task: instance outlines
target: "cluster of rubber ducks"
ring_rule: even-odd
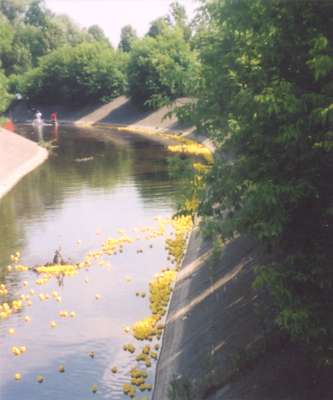
[[[184,255],[188,234],[191,230],[193,225],[192,216],[180,216],[175,218],[171,221],[172,226],[175,232],[174,237],[170,237],[166,239],[166,249],[168,253],[176,265],[176,269],[179,269]]]
[[[130,371],[131,380],[131,384],[125,383],[123,386],[123,392],[131,398],[134,398],[136,394],[136,387],[141,391],[151,391],[153,386],[150,384],[145,383],[146,379],[147,379],[148,375],[146,371],[134,368]]]
[[[160,337],[162,332],[157,329],[157,325],[158,321],[159,321],[158,316],[151,315],[151,316],[145,318],[134,323],[132,327],[132,332],[135,339],[140,340],[149,340],[151,341],[155,336],[159,338]]]
[[[157,351],[152,351],[150,345],[145,345],[141,353],[139,353],[136,357],[136,361],[138,362],[142,362],[147,366],[145,367],[149,367],[151,363],[151,359],[156,360],[157,360],[158,356],[157,350],[158,352],[159,348],[159,344],[157,342],[154,346],[154,350],[156,350]]]
[[[0,319],[6,319],[10,317],[13,313],[18,311],[22,309],[23,305],[23,304],[22,300],[14,300],[11,302],[5,302],[1,304],[0,305]],[[3,292],[5,293],[7,291],[8,293],[7,289]]]
[[[130,352],[132,355],[135,351],[136,350],[134,345],[132,344],[126,344],[123,346],[123,350],[126,351]]]
[[[8,290],[5,284],[0,284],[0,296],[6,296],[8,294]]]
[[[25,345],[24,347],[23,345],[18,347],[17,346],[13,346],[11,350],[14,355],[17,356],[18,356],[26,352],[27,349]]]
[[[10,258],[12,262],[17,263],[19,262],[21,255],[19,251],[18,251],[14,254],[10,255]]]
[[[111,256],[124,251],[124,247],[142,238],[131,238],[121,230],[120,237],[107,239],[98,250],[89,251],[80,263],[72,264],[68,263],[39,265],[33,268],[20,264],[20,253],[16,252],[11,258],[12,264],[7,267],[8,271],[24,272],[32,269],[38,276],[34,283],[39,286],[47,284],[53,277],[65,276],[69,277],[77,274],[82,269],[86,269],[93,265],[95,260],[100,267],[110,268],[110,263],[101,258],[105,256]],[[149,284],[149,302],[151,315],[144,319],[136,322],[132,327],[126,327],[125,332],[132,334],[135,339],[151,341],[160,339],[163,332],[164,325],[161,321],[166,312],[176,274],[176,269],[166,268],[152,278]],[[164,218],[156,217],[157,227],[134,228],[134,232],[141,232],[146,240],[150,240],[167,235],[166,246],[169,261],[178,267],[184,254],[187,238],[192,226],[191,217]],[[4,319],[32,304],[32,296],[36,296],[41,301],[54,300],[61,304],[62,298],[56,290],[49,293],[37,293],[32,287],[29,291],[29,281],[22,281],[22,287],[28,288],[28,292],[11,301],[0,303],[0,319]],[[135,397],[136,390],[145,391],[152,391],[152,385],[145,382],[148,376],[147,370],[134,369],[130,371],[131,382],[124,385],[123,392],[131,398]],[[159,343],[152,346],[146,345],[136,354],[136,361],[146,368],[152,367],[152,361],[156,361],[158,357]],[[14,356],[22,356],[27,350],[25,345],[17,345],[12,347],[11,351]],[[76,311],[59,310],[58,316],[62,318],[76,318]],[[132,354],[138,352],[133,344],[125,344],[122,349]],[[0,296],[5,298],[8,294],[8,289],[5,284],[0,283]],[[18,371],[13,377],[17,381],[22,380],[22,374]],[[22,319],[27,323],[31,322],[31,317],[23,314]],[[52,319],[49,323],[50,328],[57,328],[57,323]],[[36,381],[41,384],[45,378],[41,375],[37,375]],[[146,297],[146,292],[136,292],[137,297]],[[7,334],[14,335],[16,330],[10,327]],[[90,387],[93,393],[97,393],[97,384]],[[59,368],[60,373],[66,372],[63,363]],[[115,365],[111,370],[115,375],[118,369]],[[94,299],[99,300],[102,296],[97,293]],[[132,277],[125,277],[126,282],[130,282]],[[88,284],[88,277],[83,281]],[[148,247],[153,248],[152,243]]]
[[[155,275],[155,276],[149,284],[150,296],[150,307],[152,314],[160,317],[165,315],[167,305],[168,305],[172,289],[172,285],[176,277],[176,271],[173,269],[167,269]]]
[[[198,143],[191,142],[187,143],[185,141],[185,143],[174,145],[169,145],[167,150],[173,153],[186,154],[199,157],[203,157],[206,161],[211,162],[212,162],[212,154],[210,150],[204,146]]]
[[[118,250],[121,254],[123,251],[123,245],[133,243],[134,240],[127,236],[128,235],[124,235],[117,239],[113,238],[110,238],[103,244],[102,249],[105,254],[110,255],[114,255]]]
[[[77,272],[78,267],[77,265],[67,264],[61,265],[55,264],[57,265],[40,266],[35,268],[36,272],[37,272],[41,274],[45,274],[45,278],[50,278],[51,276],[58,275],[62,274],[66,276],[71,276],[75,275],[78,271]]]
[[[154,277],[149,284],[150,295],[149,296],[150,309],[152,314],[150,316],[136,322],[132,327],[133,336],[138,340],[146,340],[151,341],[155,337],[159,340],[162,334],[164,325],[159,322],[165,314],[172,290],[172,286],[176,276],[176,270],[166,269]]]
[[[160,322],[166,311],[172,291],[172,285],[176,278],[176,270],[174,269],[167,268],[158,273],[157,272],[149,284],[149,300],[151,315],[143,319],[136,322],[132,327],[132,333],[137,340],[147,340],[151,341],[155,336],[158,340],[161,336],[163,331],[163,326]],[[177,268],[179,267],[185,252],[186,244],[189,233],[192,228],[192,220],[190,216],[178,216],[170,221],[171,224],[174,230],[174,235],[166,240],[166,248],[168,252],[170,260],[175,263]]]

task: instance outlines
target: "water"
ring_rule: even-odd
[[[17,298],[33,289],[37,293],[31,297],[32,306],[25,305],[22,310],[0,322],[0,400],[77,399],[128,399],[122,392],[122,384],[129,381],[129,370],[137,365],[135,356],[122,350],[123,344],[132,343],[138,348],[143,347],[124,328],[149,315],[148,295],[144,298],[135,296],[136,292],[148,292],[148,283],[155,273],[168,265],[164,237],[145,241],[143,233],[134,228],[157,225],[156,216],[169,217],[174,213],[179,190],[177,182],[169,178],[165,150],[162,146],[139,138],[134,135],[114,132],[109,129],[81,129],[69,127],[44,127],[43,133],[28,126],[22,126],[17,128],[21,134],[36,140],[53,138],[58,146],[57,155],[27,176],[10,192],[0,202],[0,283],[6,283],[9,292],[7,296],[0,296],[0,303]],[[124,252],[111,257],[104,257],[105,265],[94,264],[90,269],[80,271],[76,276],[65,277],[62,287],[54,277],[45,286],[36,285],[37,274],[33,272],[7,272],[11,254],[21,251],[23,265],[32,266],[52,261],[55,250],[60,247],[64,257],[79,262],[91,250],[99,249],[109,236],[117,237],[119,227],[137,241],[124,247]],[[56,290],[61,297],[61,304],[52,299],[39,301],[38,293],[51,293]],[[28,350],[18,358],[11,353],[12,346],[24,346]],[[61,310],[75,311],[76,318],[62,318],[57,314]],[[153,382],[155,364],[149,370],[148,382]],[[136,398],[150,398],[151,392],[138,393]],[[44,376],[44,382],[40,384],[35,381],[38,375]],[[60,363],[65,365],[65,373],[58,373]],[[14,376],[18,372],[22,374],[21,381],[15,381]],[[90,387],[97,384],[97,393],[93,394]],[[10,328],[16,329],[14,336],[7,333]],[[119,369],[115,375],[111,370],[114,365]],[[54,328],[49,327],[51,320],[58,325]],[[24,316],[29,316],[32,322],[25,322]],[[94,358],[89,357],[90,352],[96,353]],[[137,254],[138,248],[144,252]]]

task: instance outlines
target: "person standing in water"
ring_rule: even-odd
[[[53,125],[57,125],[58,123],[57,117],[57,113],[56,112],[52,112],[51,115],[51,124]]]
[[[41,122],[42,120],[42,113],[38,110],[37,109],[35,116],[38,122]]]

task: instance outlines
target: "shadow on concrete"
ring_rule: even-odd
[[[180,123],[174,115],[170,116],[167,116],[175,105],[183,104],[188,99],[181,99],[168,106],[165,106],[153,111],[144,111],[132,103],[130,99],[124,96],[121,96],[83,116],[75,122],[82,123],[100,123],[124,126],[131,126],[129,125],[151,128],[161,129],[179,132],[188,131],[193,131],[193,127],[189,124]]]
[[[42,114],[42,118],[46,121],[50,121],[50,116],[52,112],[56,112],[60,121],[65,122],[73,122],[93,113],[98,111],[103,105],[99,104],[89,105],[82,107],[72,107],[61,105],[41,105],[35,104],[31,105],[24,101],[19,101],[14,104],[8,112],[8,116],[16,123],[31,122],[35,117],[36,110],[40,110]]]
[[[198,234],[194,233],[191,238],[187,254],[182,269],[178,275],[167,319],[162,348],[157,370],[153,400],[167,399],[170,388],[183,381],[190,392],[184,400],[310,400],[321,399],[329,400],[333,398],[333,385],[328,378],[328,372],[322,373],[312,370],[301,348],[287,341],[276,333],[273,323],[271,301],[266,293],[253,289],[254,273],[254,266],[264,261],[261,251],[255,241],[247,237],[240,237],[226,244],[219,259],[213,263],[210,258],[209,244],[203,240]],[[173,393],[172,399],[181,399]]]
[[[20,101],[13,105],[8,113],[14,122],[31,122],[35,117],[36,110],[41,110],[44,121],[48,122],[52,112],[57,112],[59,122],[73,122],[84,125],[103,124],[108,124],[124,126],[132,126],[174,131],[177,132],[193,132],[193,127],[189,124],[185,124],[178,122],[176,116],[165,117],[175,105],[180,105],[186,103],[189,99],[179,99],[169,106],[165,106],[155,111],[143,111],[133,104],[130,99],[124,96],[120,96],[105,104],[95,104],[82,107],[73,107],[61,105],[41,105],[35,104],[31,105],[24,101]]]
[[[115,108],[105,117],[98,122],[123,125],[129,125],[138,123],[141,120],[149,116],[152,113],[147,111],[142,111],[135,107],[130,100],[122,97],[123,101],[118,103],[116,108]]]

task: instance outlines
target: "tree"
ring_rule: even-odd
[[[114,97],[124,93],[126,83],[126,79],[124,71],[123,59],[112,49],[103,43],[97,42],[89,43],[85,42],[75,47],[69,46],[62,47],[41,58],[38,67],[29,71],[17,84],[17,89],[24,94],[36,102],[43,102],[48,104],[61,103],[80,105],[92,103],[99,101],[107,101]]]
[[[135,30],[131,25],[127,25],[122,28],[121,32],[120,41],[118,47],[118,49],[124,52],[130,52],[132,48],[135,41],[138,38]]]
[[[163,34],[171,25],[171,21],[169,16],[164,16],[166,17],[160,17],[155,20],[150,24],[150,28],[147,34],[147,36],[154,38],[158,36]]]
[[[28,7],[31,2],[31,0],[0,0],[0,12],[1,12],[7,17],[9,21],[14,22],[18,19],[23,18],[24,15]]]
[[[213,229],[227,238],[239,233],[250,233],[276,252],[270,256],[274,262],[259,274],[257,282],[268,286],[277,304],[277,323],[292,336],[323,350],[329,354],[328,344],[333,336],[333,317],[328,299],[332,297],[333,271],[331,267],[332,247],[329,243],[333,233],[332,208],[333,191],[331,183],[332,159],[333,87],[333,50],[331,36],[333,6],[331,2],[264,0],[227,0],[223,1],[204,2],[210,25],[201,30],[197,40],[201,55],[203,76],[198,94],[197,116],[200,127],[208,132],[218,148],[218,154],[207,180],[207,192],[201,203],[200,212]]]
[[[0,68],[2,64],[2,67],[6,68],[7,55],[10,53],[13,42],[14,35],[14,31],[11,25],[5,16],[0,13]]]
[[[189,45],[185,42],[181,33],[177,30],[169,29],[155,38],[151,37],[146,37],[141,41],[136,43],[130,55],[128,70],[129,93],[133,101],[148,108],[156,108],[176,98],[187,94],[187,88],[189,84],[195,77],[197,73],[197,66],[195,54],[190,50]]]
[[[66,15],[56,15],[48,20],[48,25],[47,32],[49,40],[52,44],[51,48],[54,49],[60,47],[65,44],[69,44],[75,46],[86,41],[91,41],[91,37],[88,32],[82,30],[73,22],[71,18]]]
[[[5,111],[10,101],[10,96],[8,92],[8,81],[2,70],[0,68],[0,112],[1,112]]]
[[[25,15],[25,23],[33,26],[41,28],[45,28],[47,24],[47,19],[45,7],[43,1],[44,0],[33,0],[30,5]]]
[[[192,34],[190,26],[189,26],[185,7],[177,1],[174,1],[170,6],[170,13],[176,27],[180,29],[183,32],[185,40],[189,40],[191,38],[191,34]]]
[[[103,30],[97,25],[93,25],[88,28],[88,34],[96,41],[103,42],[106,44],[110,45],[110,43]]]

